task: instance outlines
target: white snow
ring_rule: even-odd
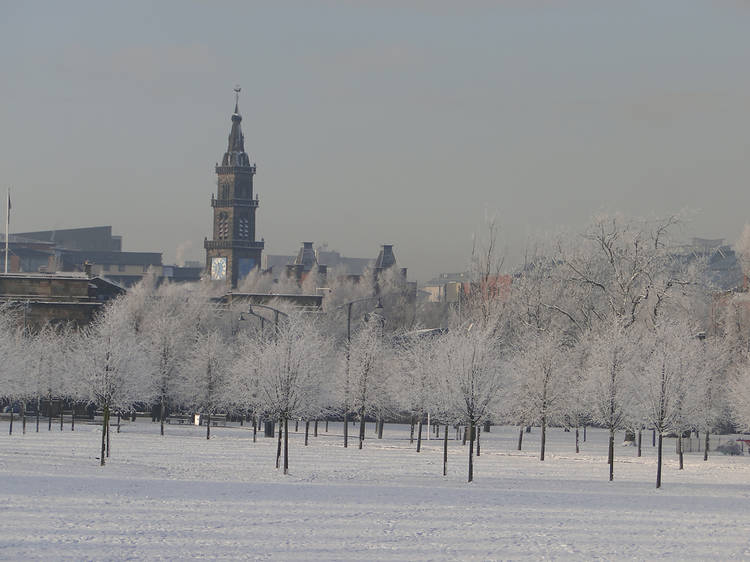
[[[649,433],[644,435],[644,458],[635,458],[635,448],[617,447],[613,482],[607,482],[606,432],[591,429],[579,455],[574,454],[574,434],[550,428],[546,461],[537,461],[539,430],[524,435],[524,452],[515,451],[518,428],[497,428],[481,435],[482,456],[476,459],[474,483],[466,483],[467,449],[451,438],[448,477],[442,477],[442,440],[424,441],[421,454],[408,444],[408,427],[386,425],[383,441],[375,439],[371,422],[363,451],[357,451],[354,428],[350,432],[350,448],[342,448],[342,424],[319,425],[319,436],[303,447],[304,423],[290,438],[290,474],[286,477],[274,468],[276,440],[259,437],[255,444],[249,427],[213,428],[209,442],[202,427],[167,425],[167,435],[160,437],[158,424],[142,419],[135,423],[124,423],[120,435],[112,431],[112,456],[104,468],[97,463],[101,435],[97,426],[77,424],[76,431],[42,428],[38,434],[30,423],[24,436],[18,423],[9,437],[7,420],[0,423],[0,501],[4,514],[0,529],[0,559],[183,559],[188,558],[306,560],[681,559],[750,558],[750,457],[713,456],[705,463],[701,454],[685,454],[685,471],[677,470],[674,440],[667,438],[663,489],[655,490],[655,456]]]

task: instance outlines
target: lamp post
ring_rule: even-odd
[[[267,305],[257,304],[252,304],[248,306],[247,313],[260,319],[261,321],[261,334],[264,330],[265,321],[268,320],[263,316],[253,311],[253,307],[256,307],[272,311],[274,314],[274,324],[275,332],[278,332],[279,316],[290,317],[287,313],[273,307]],[[241,319],[244,319],[242,315],[241,314]]]
[[[347,386],[350,372],[350,354],[351,332],[351,318],[353,305],[364,302],[368,302],[373,300],[377,300],[377,305],[374,309],[380,312],[383,310],[382,301],[380,296],[373,296],[352,300],[335,308],[340,309],[346,307],[347,311],[347,345],[346,358],[347,380]],[[348,407],[345,403],[344,418],[344,448],[348,448]],[[360,434],[364,425],[364,416],[360,421],[361,427]],[[377,315],[382,319],[382,313]]]

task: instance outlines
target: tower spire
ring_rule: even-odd
[[[239,115],[238,106],[239,93],[241,92],[241,87],[237,84],[233,90],[235,94],[235,105],[234,114],[235,114]]]
[[[228,141],[228,148],[222,160],[222,166],[249,166],[250,162],[244,148],[244,136],[241,129],[241,125],[242,117],[239,112],[238,105],[239,94],[241,90],[240,86],[236,85],[233,90],[235,94],[235,105],[234,112],[231,117],[232,125]]]

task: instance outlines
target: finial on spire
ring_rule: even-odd
[[[239,113],[238,108],[238,104],[239,94],[241,90],[241,88],[239,85],[235,85],[234,89],[233,90],[235,94],[235,108],[234,113],[237,114]]]

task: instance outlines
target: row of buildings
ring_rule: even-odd
[[[304,283],[313,271],[317,275],[312,289],[324,289],[330,285],[328,275],[344,276],[355,283],[365,274],[373,276],[373,286],[377,292],[379,276],[386,271],[395,271],[412,303],[419,299],[432,303],[458,303],[472,288],[469,272],[441,274],[417,290],[416,284],[407,281],[407,269],[398,267],[392,244],[382,245],[377,256],[370,258],[350,258],[323,246],[315,248],[313,242],[303,242],[296,255],[264,254],[265,240],[256,235],[256,214],[260,204],[254,185],[256,167],[245,151],[241,116],[236,98],[226,152],[215,168],[217,178],[216,191],[210,198],[212,213],[212,236],[204,240],[205,262],[165,266],[160,252],[124,252],[122,236],[114,235],[111,226],[105,226],[13,233],[8,240],[10,277],[0,280],[0,300],[14,300],[63,302],[63,292],[68,291],[71,310],[79,302],[85,310],[96,308],[85,303],[102,302],[137,282],[150,270],[160,281],[174,282],[197,281],[205,277],[224,287],[227,293],[236,293],[250,272],[258,272],[272,281]],[[733,250],[721,240],[696,239],[680,250],[687,260],[700,256],[707,257],[712,280],[717,290],[728,290],[743,285],[743,274]],[[510,290],[511,275],[496,275],[485,289],[503,293]],[[56,287],[53,295],[46,287]],[[62,320],[71,315],[60,314]]]
[[[22,303],[30,316],[32,309],[44,308],[38,319],[47,317],[51,320],[85,322],[96,308],[116,293],[120,293],[139,281],[149,271],[160,282],[198,281],[204,277],[225,288],[228,300],[238,296],[238,288],[251,272],[261,273],[267,280],[303,283],[314,270],[316,277],[315,288],[326,289],[329,271],[357,282],[366,274],[373,275],[376,288],[378,276],[386,270],[396,269],[409,293],[416,296],[416,284],[406,282],[407,270],[398,268],[392,244],[382,245],[378,255],[372,258],[348,258],[325,247],[314,249],[312,242],[304,242],[296,255],[264,255],[265,240],[256,236],[256,216],[260,203],[253,184],[256,168],[245,151],[238,102],[236,98],[227,148],[220,163],[216,163],[217,189],[210,199],[213,223],[211,237],[204,240],[205,262],[165,266],[160,252],[124,252],[122,236],[114,235],[111,226],[102,226],[13,233],[8,240],[8,273],[0,276],[0,300]],[[63,302],[69,313],[62,314]]]

